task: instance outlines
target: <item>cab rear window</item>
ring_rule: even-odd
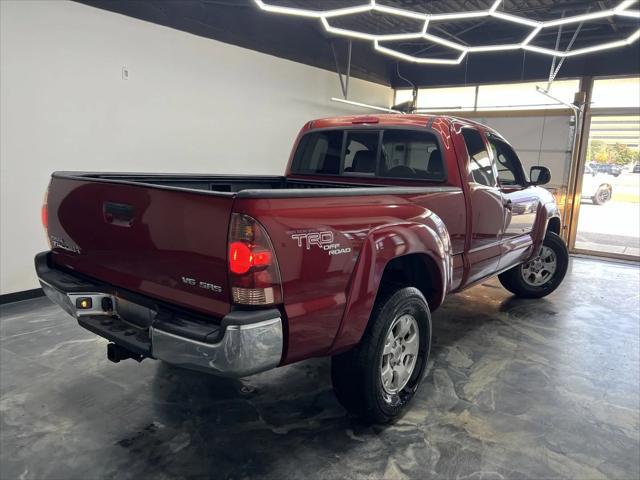
[[[381,178],[390,178],[429,181],[443,181],[446,177],[445,167],[437,137],[429,131],[398,129],[379,130],[373,129],[348,129],[346,130],[327,130],[310,132],[303,136],[295,153],[292,168],[293,174],[351,176]]]
[[[295,173],[304,174],[338,175],[340,172],[340,165],[342,153],[343,131],[334,130],[330,131],[314,132],[304,135],[299,143],[294,159],[293,166]]]

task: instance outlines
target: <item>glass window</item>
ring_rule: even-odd
[[[383,135],[382,148],[382,161],[380,176],[413,179],[420,179],[430,181],[439,181],[445,179],[445,170],[443,160],[435,135],[428,132],[405,130],[385,130]]]
[[[469,158],[469,168],[470,176],[469,181],[491,187],[496,186],[496,177],[493,163],[490,158],[481,135],[478,131],[470,128],[463,128],[462,133],[466,146]]]
[[[524,110],[563,108],[567,107],[540,93],[536,89],[536,85],[546,89],[546,82],[528,82],[526,83],[486,85],[479,85],[477,103],[477,110]],[[549,94],[567,103],[573,103],[575,94],[579,89],[579,80],[556,80],[550,85]]]
[[[635,77],[631,78],[603,79],[594,81],[592,96],[592,108],[630,107],[640,107],[640,77]]]
[[[418,89],[417,108],[422,111],[470,111],[474,110],[475,100],[475,86],[469,86],[465,87],[433,88]]]
[[[395,91],[395,100],[394,105],[398,105],[405,102],[414,100],[413,99],[413,90],[409,89],[399,89]]]
[[[395,129],[384,130],[382,136],[380,130],[347,129],[310,132],[303,136],[295,153],[291,173],[315,175],[336,175],[366,177],[378,177],[409,179],[428,181],[443,181],[446,177],[445,165],[435,133],[423,131]],[[383,139],[380,146],[381,135]]]
[[[521,167],[521,163],[512,148],[506,143],[496,138],[489,136],[488,139],[493,155],[497,169],[499,183],[503,186],[524,186],[524,175]]]
[[[343,135],[343,131],[337,130],[331,131],[313,132],[303,136],[298,147],[295,155],[292,169],[294,173],[307,174],[331,174],[338,175],[340,172],[340,161]]]
[[[347,134],[344,164],[344,173],[347,175],[351,174],[370,176],[374,176],[376,171],[376,166],[377,152],[379,140],[379,131],[348,131]]]
[[[640,115],[627,115],[605,116],[598,115],[592,117],[589,136],[590,142],[590,147],[587,155],[589,160],[595,160],[599,158],[601,161],[610,156],[607,150],[616,144],[621,144],[637,152],[639,148],[640,140]],[[596,148],[593,148],[595,142]]]

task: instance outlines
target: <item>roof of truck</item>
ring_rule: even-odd
[[[426,127],[431,125],[436,120],[444,121],[448,124],[455,121],[455,122],[478,126],[488,130],[493,131],[493,129],[487,126],[469,119],[445,115],[413,114],[373,114],[371,115],[359,115],[332,117],[317,119],[311,121],[307,123],[306,128],[311,129],[352,126],[353,125],[369,125],[376,124],[390,126],[417,126]]]

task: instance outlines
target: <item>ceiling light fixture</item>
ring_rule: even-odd
[[[557,57],[570,57],[629,45],[640,39],[640,28],[625,39],[567,51],[562,51],[529,44],[542,29],[614,16],[622,16],[640,18],[640,10],[627,10],[639,0],[624,0],[612,9],[541,22],[524,17],[499,11],[502,0],[496,0],[489,9],[485,10],[439,14],[427,14],[404,9],[377,4],[376,0],[371,0],[361,5],[329,10],[310,10],[302,8],[273,5],[263,0],[253,0],[260,9],[267,12],[320,19],[325,31],[334,34],[373,42],[375,50],[396,58],[421,64],[459,65],[468,53],[505,51],[521,49]],[[430,22],[473,18],[492,17],[508,22],[529,26],[533,29],[522,42],[512,44],[477,46],[462,45],[427,32]],[[420,32],[380,34],[362,32],[331,26],[329,19],[368,12],[376,12],[424,21]],[[445,46],[461,53],[454,59],[419,57],[392,49],[379,43],[383,41],[422,39]]]
[[[495,12],[502,2],[502,0],[496,0],[493,4],[489,10],[490,14],[491,13]]]
[[[454,59],[430,58],[415,57],[411,55],[388,48],[380,45],[378,40],[374,40],[374,49],[382,53],[404,60],[422,64],[431,64],[454,65],[459,64],[463,59],[467,53],[467,51],[462,51],[458,57]]]
[[[636,3],[637,0],[626,0],[624,1],[616,7],[613,9],[617,12],[620,11],[625,10],[629,7]]]
[[[616,11],[615,15],[621,16],[625,16],[635,18],[640,18],[640,10],[625,10],[621,11]]]

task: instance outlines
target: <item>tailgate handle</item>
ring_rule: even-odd
[[[104,202],[103,207],[103,212],[104,220],[108,223],[116,226],[131,227],[133,223],[134,214],[134,210],[131,205],[111,202]]]

